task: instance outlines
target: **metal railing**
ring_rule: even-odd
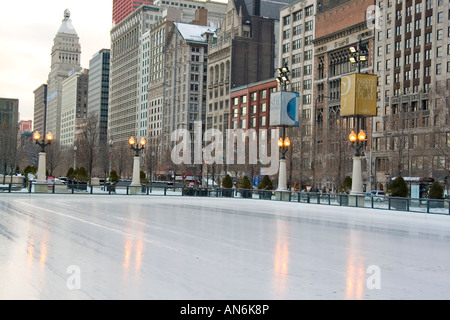
[[[19,193],[42,194],[42,193],[61,194],[127,195],[168,196],[207,197],[237,198],[293,202],[334,206],[358,207],[365,208],[428,213],[443,214],[450,215],[450,200],[444,199],[412,198],[404,198],[357,195],[304,192],[239,189],[191,187],[186,187],[166,186],[166,187],[146,185],[139,186],[101,185],[90,185],[86,183],[51,184],[41,184],[33,182],[18,184],[10,183],[0,184],[0,194]]]

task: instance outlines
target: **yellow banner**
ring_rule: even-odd
[[[341,79],[341,110],[340,112],[341,116],[352,116],[356,115],[371,116],[376,116],[377,112],[376,108],[377,102],[377,76],[368,74],[352,74],[347,76],[343,76]]]

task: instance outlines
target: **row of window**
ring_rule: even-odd
[[[399,164],[403,171],[407,172],[411,168],[412,171],[419,170],[429,170],[431,165],[431,170],[436,171],[450,170],[450,158],[443,156],[413,156],[409,157],[404,155],[401,160],[402,161],[394,160],[390,164],[389,159],[385,158],[378,158],[376,162],[376,171],[389,171],[392,165],[398,168]]]
[[[260,128],[261,127],[266,127],[267,125],[267,116],[261,116],[258,118],[254,117],[247,119],[235,120],[231,121],[231,129],[245,129],[256,128],[258,123]]]
[[[303,15],[306,17],[314,15],[314,7],[312,4],[304,9],[301,9],[292,13],[292,15],[289,15],[282,17],[283,25],[289,25],[291,22],[291,18],[292,16],[292,21],[296,22],[297,21],[301,21],[299,20],[303,19]]]

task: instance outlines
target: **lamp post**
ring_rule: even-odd
[[[367,54],[368,52],[367,45],[362,43],[362,39],[360,38],[358,42],[358,47],[352,46],[349,49],[351,53],[351,55],[349,59],[351,63],[357,63],[358,65],[358,73],[361,73],[361,62],[367,61]]]
[[[34,139],[37,145],[41,146],[41,150],[39,153],[39,159],[38,166],[37,179],[36,192],[47,192],[46,169],[46,157],[45,148],[50,145],[52,140],[53,140],[53,136],[51,132],[50,132],[40,141],[41,136],[37,130],[33,136]]]
[[[132,193],[137,193],[137,190],[141,187],[140,180],[140,159],[139,152],[143,150],[146,144],[146,140],[143,136],[138,143],[133,136],[129,138],[128,142],[132,150],[135,152],[133,166],[133,173],[132,182],[130,186],[131,188]]]
[[[279,140],[278,144],[280,148],[281,154],[279,164],[278,182],[278,186],[277,190],[282,191],[287,190],[287,178],[286,159],[285,155],[290,145],[290,140],[286,136],[286,127],[282,125],[282,136]],[[290,71],[286,63],[283,67],[276,69],[278,76],[275,80],[281,85],[281,91],[286,91],[287,85],[290,83],[289,76]]]
[[[109,141],[109,165],[108,170],[109,168],[109,174],[111,173],[112,167],[112,153],[113,141],[111,138]],[[105,179],[106,181],[106,176]]]
[[[353,130],[352,130],[349,136],[349,140],[354,148],[355,152],[353,159],[352,183],[351,194],[362,194],[363,192],[362,170],[361,165],[361,150],[363,143],[366,139],[366,133],[361,129],[357,135]]]
[[[73,169],[76,170],[76,158],[77,146],[74,146],[73,151],[74,149],[74,158]]]
[[[351,194],[362,194],[363,192],[362,172],[361,163],[361,155],[360,151],[362,147],[362,143],[366,140],[366,136],[365,132],[361,129],[357,135],[353,130],[349,135],[349,139],[355,149],[355,153],[353,159],[352,186]],[[360,37],[357,46],[351,46],[349,49],[351,54],[349,59],[351,63],[357,63],[358,69],[358,73],[361,73],[361,63],[367,61],[368,49],[367,44],[363,43]],[[357,131],[358,132],[361,120],[361,116],[356,115]]]

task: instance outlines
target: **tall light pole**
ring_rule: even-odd
[[[37,184],[35,187],[35,192],[47,192],[46,166],[46,157],[45,148],[50,145],[52,140],[53,140],[53,136],[51,132],[48,132],[47,136],[42,138],[41,142],[40,140],[41,136],[37,130],[33,136],[37,145],[41,146],[41,150],[39,153],[39,157],[37,177]]]
[[[74,146],[73,151],[74,149],[74,158],[73,169],[76,170],[76,158],[77,146]]]
[[[139,152],[143,150],[146,144],[146,140],[143,136],[138,143],[133,136],[128,141],[131,148],[135,153],[134,156],[133,169],[133,173],[132,182],[130,186],[131,190],[130,190],[132,194],[136,194],[140,188],[141,187],[140,178],[140,159]]]
[[[357,134],[353,131],[349,134],[349,139],[355,149],[355,153],[353,159],[352,182],[352,187],[351,194],[362,194],[363,192],[362,170],[361,165],[361,153],[360,151],[366,138],[365,132],[360,128],[362,119],[362,116],[358,115],[355,115],[356,127]],[[366,43],[362,43],[362,39],[360,37],[357,47],[353,46],[349,48],[351,55],[349,59],[351,63],[356,63],[358,68],[358,73],[361,73],[361,64],[367,60],[368,50]]]
[[[109,141],[109,169],[108,167],[109,171],[108,174],[110,174],[112,170],[112,153],[113,141],[111,138]],[[106,181],[106,176],[105,179]]]
[[[285,155],[290,145],[290,140],[286,136],[286,127],[282,125],[282,137],[280,138],[278,143],[280,148],[281,154],[279,163],[278,182],[278,186],[277,190],[282,191],[287,190],[287,178],[286,159]],[[290,71],[286,63],[283,67],[277,69],[278,77],[276,77],[277,82],[281,85],[281,91],[286,91],[287,85],[289,82],[289,75]]]

